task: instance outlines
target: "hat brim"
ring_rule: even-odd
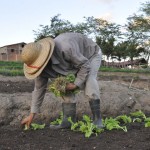
[[[24,63],[24,74],[27,79],[34,79],[39,76],[49,61],[52,55],[54,48],[55,44],[53,39],[51,38],[47,38],[40,40],[36,43],[40,43],[42,46],[42,53],[40,54],[38,58],[34,63],[34,64],[31,65],[33,66],[29,66]]]

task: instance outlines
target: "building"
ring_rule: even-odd
[[[21,59],[20,55],[22,51],[22,48],[27,44],[23,42],[22,42],[20,43],[19,43],[8,45],[1,47],[0,48],[0,61],[20,61]]]
[[[144,67],[148,66],[148,61],[143,58],[139,58],[141,59],[136,59],[132,61],[130,60],[122,62],[107,62],[103,60],[102,63],[103,66],[111,67],[122,68],[130,68],[128,67],[135,68],[141,68],[143,65],[143,67],[146,66]]]

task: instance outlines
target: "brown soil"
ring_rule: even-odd
[[[106,131],[102,133],[97,136],[94,135],[89,138],[85,138],[83,134],[76,132],[70,131],[69,129],[63,130],[51,130],[48,128],[42,130],[30,131],[25,131],[18,129],[11,130],[9,129],[0,129],[0,150],[46,150],[50,149],[55,150],[94,150],[94,149],[98,150],[102,149],[103,150],[125,150],[123,149],[130,150],[150,150],[150,128],[144,128],[143,125],[136,123],[138,124],[132,124],[132,125],[128,127],[128,132],[119,131],[113,130],[115,131]]]
[[[106,131],[100,134],[96,137],[95,135],[89,138],[85,138],[84,135],[78,132],[74,132],[68,129],[64,130],[50,130],[47,125],[46,129],[40,130],[32,131],[25,131],[22,129],[18,129],[10,127],[0,127],[0,150],[46,150],[50,149],[55,150],[95,150],[93,149],[101,150],[99,149],[106,150],[125,150],[123,149],[130,150],[150,150],[150,128],[145,128],[143,124],[137,123],[133,123],[127,126],[129,132],[125,132],[117,130],[110,131]],[[5,79],[0,78],[0,92],[3,93],[29,92],[33,91],[33,81],[28,81],[24,79],[20,78],[15,80],[11,78]],[[116,80],[116,82],[124,83],[130,85],[132,78],[123,80],[114,78],[109,76],[110,80]],[[140,86],[135,88],[142,88],[142,86],[146,84],[144,80],[150,80],[146,78],[140,80]],[[102,79],[108,79],[106,76]]]

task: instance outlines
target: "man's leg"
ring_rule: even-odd
[[[75,95],[73,94],[68,95],[70,96],[66,96],[62,99],[64,99],[64,103],[63,101],[62,105],[63,119],[61,124],[59,125],[50,125],[50,128],[53,129],[59,129],[70,128],[71,126],[71,124],[68,120],[69,117],[71,117],[72,121],[75,122],[76,120],[76,104]]]
[[[101,114],[100,109],[100,95],[99,86],[97,80],[97,74],[99,70],[101,62],[101,54],[97,54],[91,61],[91,69],[90,74],[89,74],[86,82],[85,91],[85,95],[89,98],[89,102],[93,117],[93,123],[98,126],[97,127],[101,128],[103,127],[102,122]]]

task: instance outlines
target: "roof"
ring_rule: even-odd
[[[1,48],[11,46],[23,44],[27,44],[25,42],[21,42],[19,43],[18,43],[7,45],[0,47]]]

